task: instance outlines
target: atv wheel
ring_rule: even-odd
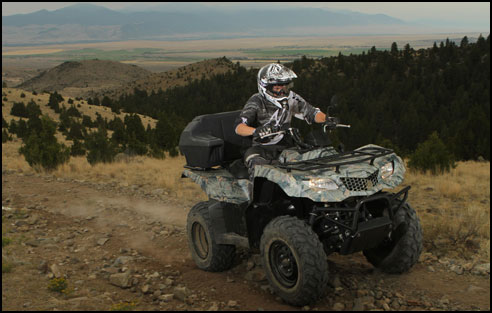
[[[215,243],[214,235],[214,231],[210,220],[208,208],[209,204],[208,202],[200,202],[191,208],[187,218],[187,232],[188,242],[192,257],[199,268],[206,271],[217,272],[224,271],[231,268],[235,255],[235,245],[223,245]]]
[[[268,281],[276,294],[289,304],[303,306],[315,301],[325,294],[328,278],[328,265],[323,247],[317,236],[306,223],[294,217],[286,216],[281,216],[272,220],[265,228],[260,243],[261,257]]]
[[[405,203],[401,207],[394,215],[394,227],[390,237],[377,247],[363,251],[363,253],[371,264],[387,273],[399,274],[407,271],[417,262],[422,250],[422,230],[420,222],[415,211],[409,204]]]

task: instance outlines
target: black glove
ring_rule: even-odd
[[[267,125],[264,125],[257,128],[255,130],[253,133],[253,137],[259,137],[261,138],[267,135],[278,132],[280,129],[280,127],[279,126]]]
[[[330,130],[331,130],[335,129],[337,124],[339,124],[339,119],[335,117],[327,117],[325,123],[326,128]]]

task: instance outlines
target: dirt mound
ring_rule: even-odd
[[[117,87],[110,90],[102,90],[95,95],[99,97],[107,96],[113,99],[118,99],[120,95],[133,93],[136,87],[140,90],[144,90],[149,94],[152,92],[164,91],[169,88],[180,86],[183,86],[196,79],[207,79],[216,74],[222,74],[232,70],[236,66],[231,61],[224,57],[223,58],[211,59],[194,63],[169,71],[158,73],[154,73],[142,78],[140,78]]]
[[[20,84],[16,87],[26,90],[40,92],[44,91],[57,92],[73,96],[83,96],[91,92],[97,92],[102,89],[109,89],[148,76],[151,72],[134,65],[124,64],[119,62],[103,60],[85,60],[83,61],[67,61],[49,70],[43,72],[37,76]]]

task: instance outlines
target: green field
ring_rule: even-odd
[[[3,58],[17,58],[26,59],[30,58],[53,59],[61,61],[76,61],[94,59],[118,61],[130,61],[134,60],[147,61],[156,61],[196,62],[202,60],[204,55],[216,54],[220,54],[229,58],[239,60],[274,59],[293,60],[305,56],[311,58],[318,58],[336,56],[340,53],[344,55],[355,54],[359,54],[369,49],[363,48],[349,48],[351,47],[324,49],[302,49],[297,48],[266,49],[220,50],[170,51],[157,48],[139,48],[119,50],[108,50],[89,48],[62,51],[53,53],[14,55],[4,55]]]

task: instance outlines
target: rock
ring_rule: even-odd
[[[483,288],[472,285],[470,285],[466,290],[466,292],[475,293],[480,293],[486,291]]]
[[[217,302],[212,302],[212,303],[211,307],[206,311],[219,311],[219,306]]]
[[[174,294],[165,294],[158,297],[158,299],[162,301],[167,302],[172,301],[170,300],[174,299]]]
[[[227,303],[227,307],[232,308],[237,308],[238,306],[238,302],[233,300],[229,300]]]
[[[245,274],[244,278],[249,281],[260,282],[266,280],[266,276],[262,268],[256,268],[250,271]]]
[[[141,289],[142,293],[146,294],[151,292],[150,287],[148,284],[146,284],[142,286]]]
[[[474,264],[470,262],[469,263],[465,263],[463,266],[463,270],[467,271],[471,271],[473,268]]]
[[[329,283],[333,288],[342,287],[342,284],[338,275],[335,275],[333,279],[334,280],[330,280]]]
[[[159,189],[155,189],[151,191],[152,195],[160,195],[164,194],[164,189],[160,188]]]
[[[131,287],[131,276],[130,271],[128,271],[124,273],[118,273],[110,275],[109,280],[110,283],[116,286],[123,288],[127,288]]]
[[[133,257],[131,256],[121,256],[117,257],[113,264],[113,266],[123,265],[128,263],[129,262],[133,260]]]
[[[179,286],[175,287],[173,291],[174,291],[174,296],[178,299],[182,301],[185,301],[186,298],[190,293],[189,289],[185,287],[184,287]]]
[[[457,265],[454,265],[454,264],[450,266],[450,270],[455,273],[459,275],[462,275],[463,273],[463,268],[461,266]]]
[[[54,277],[59,278],[63,277],[62,276],[62,273],[60,269],[57,264],[52,264],[50,267],[51,272],[53,273]]]
[[[97,241],[97,243],[99,246],[103,246],[109,239],[109,238],[104,237],[106,238],[102,238]]]
[[[332,310],[337,311],[343,311],[345,309],[345,305],[342,303],[338,302],[333,305]],[[353,310],[355,310],[354,307]]]
[[[25,245],[33,247],[38,247],[40,244],[40,240],[38,239],[31,239],[33,240],[29,240],[25,242]]]
[[[165,279],[164,284],[164,285],[169,287],[173,285],[174,281],[172,279],[168,277],[168,278]]]
[[[475,266],[472,271],[473,274],[485,275],[490,274],[490,263],[483,263],[485,264],[480,264]]]

